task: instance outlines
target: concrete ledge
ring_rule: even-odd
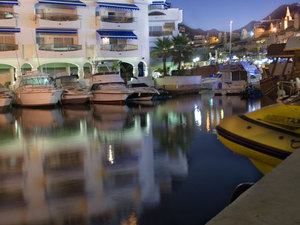
[[[300,224],[300,152],[298,149],[285,160],[268,174],[263,177],[254,185],[207,223],[207,225],[228,225],[261,224],[272,225],[295,224]]]

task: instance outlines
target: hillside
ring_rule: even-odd
[[[289,6],[292,17],[293,17],[296,12],[300,13],[300,3],[294,3],[289,5],[285,4],[280,6],[271,13],[262,19],[263,20],[276,19],[280,19],[284,18],[286,14],[286,10],[287,6]],[[224,31],[215,30],[217,29],[207,30],[205,31],[201,29],[195,29],[191,28],[186,25],[182,24],[182,26],[184,26],[188,35],[188,36],[192,37],[195,35],[205,35],[209,34],[209,36],[217,36],[218,33]],[[234,32],[240,32],[244,29],[248,30],[246,31],[250,31],[254,28],[254,24],[260,22],[258,21],[251,21],[246,25],[238,29],[233,31]]]

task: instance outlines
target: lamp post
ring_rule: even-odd
[[[230,21],[230,36],[229,51],[229,56],[231,59],[231,55],[232,41],[232,25],[233,21],[231,19]]]

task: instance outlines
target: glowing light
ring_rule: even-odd
[[[197,57],[193,59],[193,61],[194,63],[199,61],[200,59],[200,57]]]
[[[112,145],[109,145],[108,154],[108,161],[112,164],[114,164],[114,153],[112,147]]]
[[[109,38],[103,38],[102,41],[104,45],[109,44]]]
[[[222,109],[221,108],[220,113],[221,119],[224,119],[224,110]]]
[[[202,118],[200,109],[196,106],[198,105],[195,105],[194,108],[195,108],[194,113],[195,120],[196,124],[196,126],[199,126],[200,127],[202,123]]]

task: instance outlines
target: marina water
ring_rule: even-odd
[[[207,93],[200,95],[184,96],[150,104],[107,105],[97,104],[85,107],[61,107],[50,109],[15,108],[0,114],[0,177],[1,181],[0,194],[0,225],[17,224],[119,224],[123,225],[132,224],[148,225],[204,224],[229,204],[231,195],[237,185],[244,182],[255,182],[263,176],[248,159],[229,150],[217,139],[215,127],[222,118],[255,110],[261,107],[261,100],[244,100],[237,96],[215,96]]]

